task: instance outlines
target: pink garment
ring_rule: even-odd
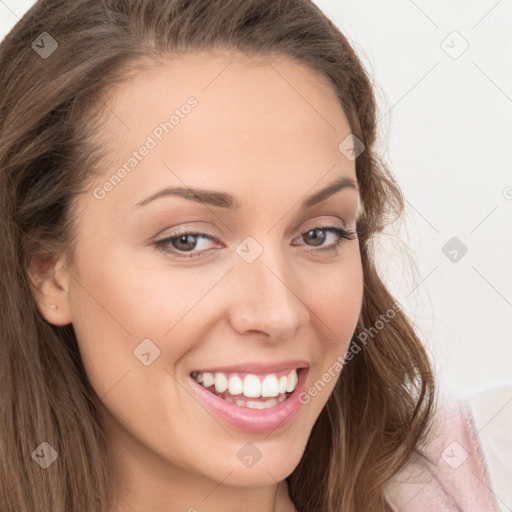
[[[431,463],[419,456],[415,456],[402,471],[395,475],[388,485],[386,495],[393,512],[501,512],[494,496],[486,464],[469,404],[464,400],[450,400],[436,411],[431,432],[419,451],[430,459]]]

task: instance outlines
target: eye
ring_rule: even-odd
[[[218,242],[217,238],[204,233],[183,230],[177,234],[174,234],[161,240],[155,242],[153,245],[163,251],[184,258],[194,258],[201,257],[206,251],[206,249],[197,251],[198,241],[209,240],[213,240]],[[188,252],[192,254],[181,254]]]
[[[311,226],[307,231],[300,236],[305,240],[309,239],[313,241],[313,245],[320,247],[317,249],[310,250],[305,251],[311,254],[320,253],[328,253],[332,252],[337,253],[341,247],[344,240],[354,240],[357,235],[355,230],[348,230],[344,227],[340,226],[326,225],[318,223]],[[327,237],[325,233],[336,235],[336,239],[333,244],[323,245],[323,243]]]
[[[161,251],[177,256],[179,258],[190,259],[203,257],[210,250],[205,248],[198,250],[198,245],[209,245],[198,243],[207,240],[213,241],[221,243],[217,237],[206,233],[187,230],[184,229],[163,239],[156,241],[153,245]],[[305,251],[312,254],[332,251],[336,252],[342,244],[344,240],[353,240],[356,236],[356,232],[340,226],[318,224],[314,224],[299,236],[304,240],[311,240],[313,245],[319,248]],[[328,245],[323,244],[327,238],[326,233],[335,235],[335,241]]]

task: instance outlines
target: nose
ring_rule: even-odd
[[[238,334],[246,334],[252,332],[265,333],[269,341],[277,342],[294,337],[296,332],[310,321],[308,309],[301,296],[304,290],[305,283],[291,274],[290,266],[279,257],[272,257],[269,250],[265,250],[255,261],[249,264],[243,261],[237,263],[237,268],[231,277],[237,281],[229,314],[231,326]]]

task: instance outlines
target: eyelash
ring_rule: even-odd
[[[181,251],[169,248],[169,245],[172,241],[184,236],[191,235],[200,238],[204,238],[219,242],[217,237],[208,235],[205,233],[190,231],[185,229],[165,238],[157,241],[153,243],[154,246],[165,253],[169,253],[175,255],[180,258],[189,259],[194,259],[203,257],[209,250],[200,251],[194,253],[190,251],[190,255],[185,254]],[[327,246],[322,246],[318,249],[306,250],[307,253],[312,254],[320,252],[325,253],[334,251],[337,252],[344,240],[352,240],[356,238],[356,231],[350,230],[336,226],[318,224],[314,224],[299,236],[307,234],[311,231],[317,230],[335,233],[339,238],[333,245]]]

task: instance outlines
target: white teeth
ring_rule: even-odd
[[[287,386],[286,391],[289,392],[293,392],[298,382],[298,378],[297,373],[295,369],[292,369],[288,375],[287,380]]]
[[[216,373],[215,376],[215,388],[218,393],[222,393],[226,391],[228,388],[228,382],[226,376],[222,373]]]
[[[275,375],[267,375],[264,379],[262,383],[261,390],[261,397],[276,397],[279,393],[279,386],[277,378]]]
[[[279,393],[283,394],[286,392],[287,384],[287,378],[286,376],[282,376],[279,380]]]
[[[272,407],[276,405],[286,399],[286,396],[282,395],[278,399],[272,398],[264,402],[258,401],[247,401],[239,399],[235,400],[230,397],[226,397],[226,401],[232,403],[236,403],[237,406],[241,407],[245,407],[253,409],[264,409]]]
[[[248,374],[245,378],[243,384],[243,392],[244,396],[249,397],[261,397],[261,384],[260,380],[257,375],[252,374]]]
[[[264,402],[250,401],[246,402],[246,407],[256,409],[264,409],[275,406],[278,402],[274,399],[273,398]]]
[[[247,374],[243,380],[239,375],[235,374],[228,375],[221,372],[212,373],[208,372],[201,373],[197,372],[192,372],[192,377],[199,383],[208,388],[214,385],[216,393],[221,394],[228,390],[230,394],[234,396],[239,395],[248,398],[268,397],[273,398],[280,397],[286,393],[290,393],[294,391],[298,382],[297,369],[292,369],[288,375],[283,375],[278,379],[276,374],[268,374],[263,378],[255,374]],[[253,401],[253,408],[259,408],[259,405],[255,406]],[[258,401],[257,404],[267,403]]]
[[[207,372],[198,375],[202,375],[203,382],[202,383],[204,387],[209,387],[213,385],[214,383],[214,376],[212,373]]]
[[[237,375],[230,377],[229,382],[229,393],[232,395],[239,395],[243,393],[243,383],[239,376],[235,376]]]

